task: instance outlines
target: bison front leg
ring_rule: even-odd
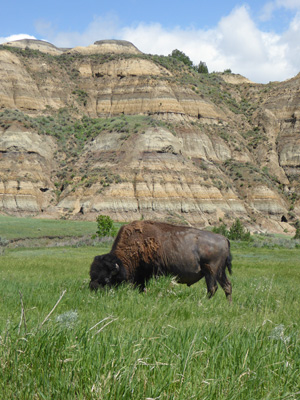
[[[146,279],[145,281],[144,277],[138,276],[136,276],[133,281],[132,283],[133,283],[135,288],[138,288],[139,292],[145,292],[146,286]]]
[[[95,280],[93,281],[92,281],[89,283],[89,287],[91,290],[95,290],[96,291],[99,287],[100,286],[98,282]]]
[[[135,285],[138,289],[140,293],[146,292],[146,287],[145,282],[140,282],[142,283],[139,283]]]

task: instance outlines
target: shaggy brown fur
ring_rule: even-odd
[[[158,260],[162,258],[161,247],[157,239],[153,235],[153,226],[151,222],[136,221],[129,225],[126,225],[121,228],[113,246],[112,251],[122,262],[126,270],[127,270],[129,279],[132,277],[138,266],[141,262],[147,264],[155,264]]]

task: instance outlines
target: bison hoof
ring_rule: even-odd
[[[96,291],[99,287],[99,283],[96,281],[92,281],[89,283],[89,287],[91,290],[95,290]]]

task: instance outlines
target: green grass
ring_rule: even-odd
[[[91,293],[88,288],[88,270],[94,255],[109,251],[109,244],[102,247],[21,249],[14,250],[8,249],[0,259],[0,361],[2,374],[0,381],[0,398],[7,399],[184,399],[298,399],[300,395],[299,297],[300,277],[300,249],[257,249],[233,244],[233,303],[230,307],[221,288],[211,300],[206,299],[205,282],[201,281],[189,288],[183,285],[174,285],[169,277],[150,281],[146,293],[142,294],[126,285],[119,288]],[[21,322],[21,293],[27,323]],[[43,322],[65,290],[64,296],[47,320]]]
[[[0,237],[10,240],[12,239],[35,238],[57,236],[61,237],[72,236],[76,236],[78,237],[86,235],[92,235],[96,233],[97,227],[96,222],[80,221],[57,220],[26,218],[22,218],[0,215]]]

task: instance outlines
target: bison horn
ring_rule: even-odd
[[[116,262],[115,266],[115,270],[114,268],[112,275],[116,275],[119,271],[120,268],[118,264]]]

